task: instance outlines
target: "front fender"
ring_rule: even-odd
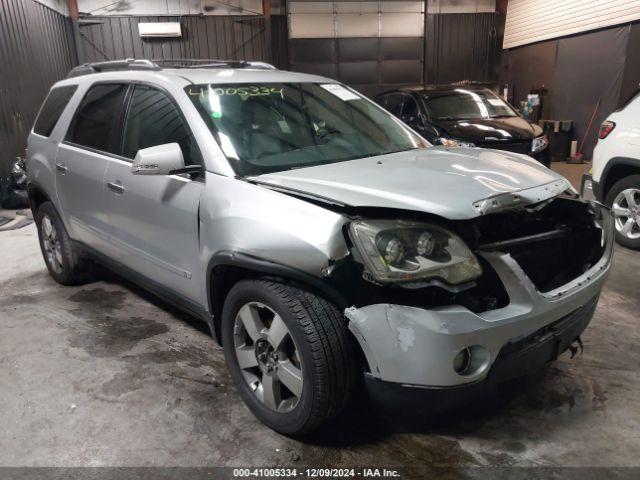
[[[204,190],[200,208],[200,238],[202,261],[209,266],[206,271],[204,299],[211,293],[210,277],[214,265],[221,264],[235,264],[253,271],[263,271],[269,274],[279,274],[299,280],[324,283],[324,277],[333,263],[349,255],[349,250],[343,230],[344,225],[350,220],[345,216],[292,196],[240,180],[207,172],[205,180],[208,187]]]

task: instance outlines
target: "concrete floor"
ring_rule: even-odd
[[[503,390],[476,405],[429,421],[426,426],[408,428],[375,417],[366,405],[357,402],[314,440],[303,443],[276,434],[254,419],[230,384],[222,352],[199,323],[167,307],[159,300],[112,275],[102,273],[96,281],[76,288],[58,286],[47,273],[38,248],[35,225],[0,234],[0,466],[322,466],[399,466],[412,467],[535,466],[640,466],[640,328],[638,323],[640,254],[617,247],[613,271],[604,291],[593,322],[584,335],[585,354],[570,361],[567,355],[539,375]]]

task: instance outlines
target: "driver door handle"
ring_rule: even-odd
[[[65,173],[68,171],[68,167],[65,165],[60,163],[56,163],[56,169],[60,172],[64,174]]]
[[[117,194],[122,194],[125,192],[125,188],[119,183],[112,182],[108,182],[107,185],[110,190]]]

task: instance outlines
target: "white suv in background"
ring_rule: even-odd
[[[593,195],[600,201],[612,207],[615,217],[616,239],[620,245],[640,251],[640,92],[637,92],[622,108],[610,115],[601,125],[598,142],[593,154],[592,173],[584,177],[582,192],[585,197]]]

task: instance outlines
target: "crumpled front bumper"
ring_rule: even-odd
[[[540,293],[510,254],[495,252],[479,252],[495,269],[506,289],[511,302],[506,307],[477,314],[461,306],[453,306],[431,309],[389,304],[376,304],[358,308],[346,308],[345,314],[349,321],[349,327],[357,339],[367,360],[371,376],[382,381],[416,386],[435,387],[449,387],[478,382],[484,380],[504,346],[513,344],[552,323],[577,311],[598,297],[610,268],[613,243],[613,223],[610,212],[602,207],[602,218],[605,246],[603,255],[596,265],[579,277],[550,292]],[[454,370],[454,359],[461,350],[473,346],[480,347],[482,360],[472,372],[462,375]]]

